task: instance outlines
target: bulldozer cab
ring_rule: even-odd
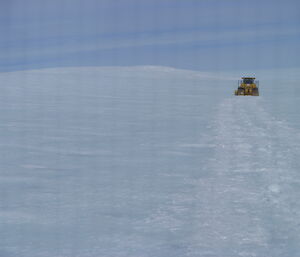
[[[242,83],[245,84],[254,84],[255,78],[249,77],[243,77],[242,79]]]

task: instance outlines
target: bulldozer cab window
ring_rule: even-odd
[[[254,83],[254,79],[249,78],[245,78],[244,80],[243,78],[243,83],[246,84],[253,84]]]

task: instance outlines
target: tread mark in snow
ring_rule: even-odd
[[[298,134],[285,123],[276,120],[267,113],[263,107],[262,99],[246,98],[230,98],[220,104],[216,120],[214,122],[214,135],[212,139],[215,144],[215,161],[208,163],[207,169],[213,171],[214,176],[211,180],[199,185],[199,193],[202,197],[202,205],[210,207],[209,216],[205,214],[200,215],[200,220],[205,220],[206,230],[202,223],[198,230],[202,232],[199,236],[199,242],[203,243],[206,239],[211,238],[210,245],[220,257],[226,252],[235,256],[256,256],[255,253],[266,254],[274,254],[271,256],[295,256],[300,249],[299,223],[300,213],[300,205],[296,203],[300,192],[296,185],[292,186],[293,181],[299,186],[299,177],[295,168],[299,139],[291,136]],[[205,192],[205,188],[210,187],[211,191]],[[232,249],[233,244],[238,247]],[[207,183],[212,183],[209,187]]]

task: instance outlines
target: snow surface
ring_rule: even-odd
[[[261,97],[236,97],[232,95],[236,83],[231,75],[204,73],[149,66],[150,67],[62,68],[4,73],[0,74],[1,89],[0,106],[0,257],[7,257],[172,257],[236,257],[285,257],[300,256],[300,159],[300,132],[298,111],[299,93],[294,82],[287,83],[284,88],[261,81]]]

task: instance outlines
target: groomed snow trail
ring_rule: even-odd
[[[289,256],[299,256],[300,248],[300,205],[298,200],[300,196],[300,178],[297,168],[299,164],[298,156],[300,144],[299,131],[292,128],[285,122],[276,120],[271,114],[265,111],[263,97],[233,97],[224,100],[218,107],[217,115],[212,124],[212,134],[210,140],[215,152],[213,158],[207,160],[206,171],[212,175],[207,180],[199,179],[199,190],[195,197],[199,202],[199,211],[198,216],[200,223],[197,228],[195,244],[199,242],[198,247],[193,246],[189,255],[194,256]]]

